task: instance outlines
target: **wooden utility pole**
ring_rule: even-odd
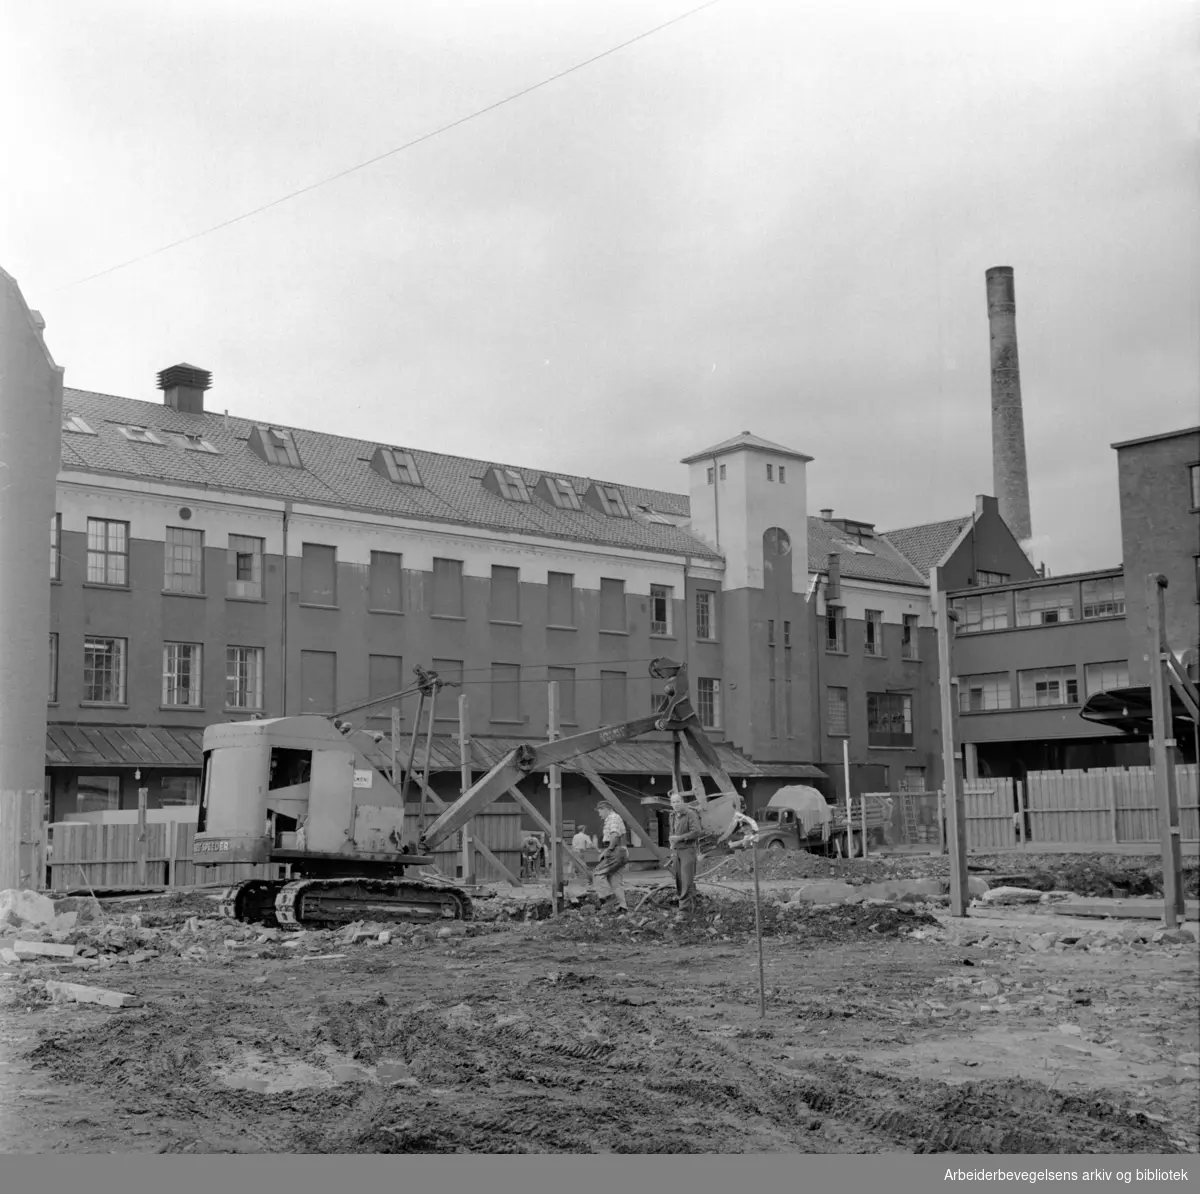
[[[1164,914],[1166,926],[1172,930],[1185,915],[1181,861],[1180,818],[1176,779],[1176,742],[1174,737],[1171,695],[1171,655],[1165,634],[1165,592],[1168,582],[1164,576],[1152,573],[1146,577],[1146,599],[1153,728],[1152,755],[1153,774],[1162,846]]]
[[[431,760],[437,693],[440,686],[440,681],[434,683],[432,693],[429,699],[425,753],[425,758],[422,777],[420,811],[420,831],[423,836],[426,828],[427,797]]]
[[[853,840],[853,826],[852,803],[849,752],[848,748],[849,741],[846,737],[843,741],[843,758],[845,797],[845,817],[847,829],[846,835],[847,857],[851,859],[854,855]]]
[[[460,780],[462,792],[467,792],[472,784],[472,770],[470,756],[471,747],[469,732],[469,706],[467,694],[461,694],[459,700],[460,742]],[[473,884],[474,862],[473,821],[468,821],[462,828],[462,880],[464,884]]]
[[[561,768],[554,764],[549,769],[551,843],[551,874],[552,906],[554,913],[558,912],[563,901],[562,802]],[[548,686],[548,735],[550,742],[559,739],[559,687],[557,681],[551,681]]]
[[[952,682],[951,650],[953,613],[950,609],[948,596],[940,588],[940,570],[935,568],[931,577],[931,591],[937,602],[937,622],[939,681],[942,721],[942,746],[946,819],[950,866],[950,907],[952,916],[967,917],[968,881],[965,805],[962,786],[957,773],[955,747],[956,710]]]
[[[390,758],[391,780],[392,786],[400,792],[400,785],[398,771],[398,743],[401,727],[400,706],[391,706],[390,745]]]

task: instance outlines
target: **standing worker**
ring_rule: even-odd
[[[607,801],[602,801],[596,805],[596,810],[604,820],[601,832],[601,841],[606,843],[613,837],[619,834],[623,835],[626,831],[624,822],[620,816]]]
[[[582,857],[586,851],[597,848],[597,843],[580,823],[571,841],[572,850],[578,855]],[[570,874],[572,879],[577,878],[581,881],[586,889],[589,879],[589,872],[586,867],[581,867],[580,863],[570,860]]]
[[[684,802],[683,793],[673,790],[670,794],[671,809],[669,833],[669,842],[671,851],[667,866],[674,874],[677,889],[678,919],[682,919],[684,914],[691,911],[695,895],[695,882],[698,860],[699,841],[702,835],[702,827],[698,813]]]
[[[615,831],[611,836],[607,836],[595,872],[595,884],[601,897],[601,908],[608,908],[614,904],[619,912],[627,912],[628,908],[623,887],[622,873],[628,862],[628,851],[625,844],[625,825],[621,823],[619,831]]]

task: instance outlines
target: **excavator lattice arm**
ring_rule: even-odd
[[[652,661],[649,669],[652,677],[669,680],[664,688],[665,704],[658,714],[540,744],[521,744],[511,751],[485,775],[448,807],[428,827],[418,843],[421,854],[431,852],[532,771],[555,765],[560,765],[613,744],[630,740],[654,731],[669,731],[686,734],[697,754],[716,776],[725,777],[719,757],[703,730],[688,697],[686,666],[664,657]]]

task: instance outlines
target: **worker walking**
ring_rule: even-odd
[[[628,863],[628,850],[625,844],[625,827],[622,822],[619,829],[606,838],[599,862],[594,872],[596,887],[600,895],[602,908],[616,907],[621,912],[628,911],[623,885],[622,873]]]
[[[598,848],[595,840],[580,823],[571,841],[572,850],[582,858],[586,851]],[[572,859],[569,864],[571,878],[580,880],[586,889],[588,885],[590,873],[586,867]]]
[[[702,828],[699,816],[695,810],[687,805],[681,792],[671,791],[670,796],[671,809],[669,832],[670,855],[667,866],[672,871],[676,883],[679,918],[692,910],[695,896],[695,879],[698,861],[699,841],[702,835]]]

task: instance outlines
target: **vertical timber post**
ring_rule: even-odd
[[[549,768],[551,844],[551,885],[552,907],[556,915],[560,910],[563,898],[562,800],[561,769],[556,765]],[[550,742],[559,739],[559,687],[557,681],[551,681],[548,686],[548,734]]]
[[[461,789],[464,794],[470,789],[472,782],[472,770],[470,758],[469,702],[467,694],[461,694],[459,700],[460,744],[460,777]],[[461,832],[462,844],[462,880],[465,885],[473,884],[474,878],[474,863],[473,820],[463,825]]]
[[[853,840],[853,822],[849,753],[848,746],[850,741],[846,737],[843,741],[843,759],[845,798],[845,817],[847,829],[846,836],[847,857],[851,859],[854,855]]]
[[[391,710],[390,741],[390,757],[391,779],[392,786],[400,792],[399,776],[397,771],[398,761],[398,743],[400,732],[400,708],[392,705]]]
[[[147,884],[148,859],[147,822],[148,787],[138,787],[137,829],[136,853],[137,869],[137,883],[144,888]]]
[[[1154,783],[1162,846],[1163,866],[1164,918],[1168,929],[1175,929],[1184,915],[1184,900],[1181,865],[1180,819],[1175,767],[1175,746],[1169,674],[1166,662],[1169,650],[1165,632],[1165,601],[1166,577],[1150,573],[1146,579],[1146,594],[1153,728],[1151,748]]]
[[[934,568],[930,585],[937,599],[937,619],[939,686],[942,721],[942,744],[946,821],[950,863],[950,900],[951,916],[962,917],[967,916],[967,864],[965,802],[956,764],[954,696],[951,681],[951,612],[947,595],[940,588],[940,569]]]

